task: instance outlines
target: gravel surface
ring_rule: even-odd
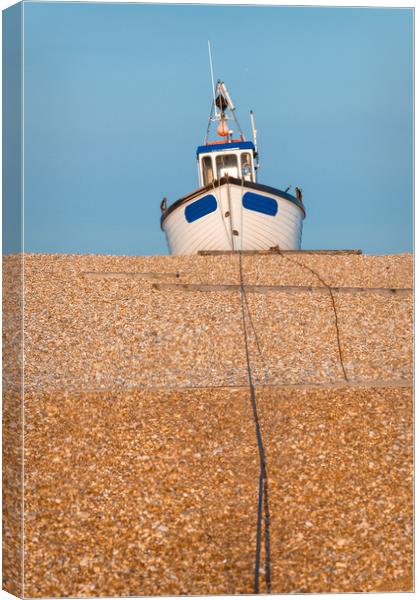
[[[239,256],[131,257],[76,255],[25,255],[25,597],[252,593],[259,466],[246,367],[240,292],[216,288],[239,283]],[[272,592],[412,591],[412,388],[412,256],[302,255],[256,255],[243,257],[244,282],[249,285],[306,287],[297,291],[278,289],[247,293],[246,319],[252,370],[267,457],[271,522]],[[20,484],[10,476],[19,468],[19,361],[14,346],[19,323],[18,294],[12,292],[18,268],[14,257],[4,259],[9,286],[5,304],[4,430],[8,441],[6,480],[10,482],[5,509],[6,552],[4,580],[6,589],[19,594],[19,569],[11,566],[19,551]],[[210,292],[182,288],[183,284],[215,285]],[[315,289],[326,284],[334,288],[330,294]],[[341,287],[361,288],[350,292],[339,291]]]
[[[236,291],[184,292],[181,283],[238,284],[238,256],[199,257],[154,257],[50,256],[30,255],[25,257],[25,360],[27,388],[88,389],[228,385],[246,385],[240,294]],[[338,354],[337,333],[331,296],[316,291],[296,293],[274,291],[248,294],[248,299],[264,360],[260,356],[254,334],[250,338],[255,380],[260,383],[285,384],[335,381],[343,376]],[[353,294],[333,292],[339,320],[338,326],[344,364],[349,378],[356,381],[391,379],[410,380],[412,357],[412,295],[385,296],[367,291]],[[401,289],[412,288],[411,255],[376,257],[354,256],[261,256],[244,257],[243,266],[245,283],[320,286],[320,281],[304,264],[317,271],[328,285]],[[164,279],[180,285],[180,289],[160,290],[152,286]]]
[[[2,288],[3,310],[3,333],[2,372],[3,376],[2,413],[2,505],[3,509],[2,536],[2,558],[3,588],[17,596],[22,595],[22,458],[22,391],[21,387],[22,373],[22,260],[20,256],[3,258]]]

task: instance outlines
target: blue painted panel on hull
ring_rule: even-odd
[[[210,213],[215,211],[217,208],[217,203],[216,199],[213,195],[209,194],[187,206],[185,209],[185,216],[186,220],[190,223],[195,221]]]
[[[273,216],[277,215],[278,209],[278,204],[276,200],[272,198],[251,192],[246,192],[243,196],[242,202],[244,207],[248,209],[268,215]]]

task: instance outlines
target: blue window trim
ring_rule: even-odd
[[[271,216],[275,216],[278,211],[278,203],[275,199],[252,192],[247,192],[243,195],[242,202],[244,208],[267,215]]]
[[[191,223],[213,212],[217,209],[217,199],[211,194],[209,194],[186,206],[184,211],[185,217],[188,223]]]

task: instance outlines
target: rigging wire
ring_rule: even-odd
[[[212,102],[211,109],[209,117],[207,129],[204,141],[204,145],[207,145],[208,141],[208,137],[209,137],[212,120],[214,109],[215,105],[213,100]]]
[[[236,116],[235,109],[231,110],[231,112],[236,125],[239,132],[242,140],[245,140],[245,137],[241,128],[238,120]]]

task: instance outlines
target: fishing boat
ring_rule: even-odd
[[[295,196],[289,193],[290,186],[283,190],[256,182],[259,165],[257,139],[253,111],[250,116],[253,141],[246,140],[238,121],[232,100],[224,82],[218,80],[213,89],[212,106],[203,145],[198,146],[196,153],[198,172],[199,188],[168,205],[166,197],[161,202],[161,228],[165,233],[171,255],[191,255],[203,251],[231,251],[268,250],[274,247],[286,250],[299,250],[301,245],[302,224],[305,214],[301,188],[295,187]],[[213,124],[217,125],[216,132],[218,139],[209,141]]]

